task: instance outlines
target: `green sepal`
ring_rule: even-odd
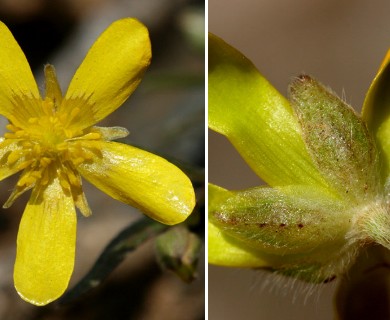
[[[208,262],[211,264],[230,267],[257,268],[270,266],[270,264],[267,260],[267,256],[256,250],[247,246],[240,241],[226,234],[219,228],[214,225],[209,218],[208,223]],[[218,203],[231,195],[231,192],[227,190],[212,184],[209,184],[208,189],[208,194],[209,212],[213,211],[214,206],[218,206]]]
[[[345,209],[340,202],[330,198],[325,191],[306,186],[290,186],[276,189],[272,188],[260,187],[242,191],[229,192],[230,196],[223,201],[214,204],[209,213],[209,218],[213,224],[230,236],[241,241],[250,247],[257,249],[269,254],[284,255],[299,254],[323,248],[338,247],[346,242],[345,235],[351,227],[350,214]]]
[[[164,233],[157,237],[155,241],[156,253],[157,260],[162,268],[173,271],[176,274],[185,282],[192,282],[197,276],[197,267],[202,246],[202,241],[197,235],[191,232],[183,225],[179,225],[169,229]]]
[[[221,227],[212,222],[213,218],[209,218],[208,227],[208,262],[215,265],[230,267],[253,268],[259,268],[268,270],[277,273],[298,278],[308,282],[316,283],[327,282],[346,271],[351,262],[354,260],[357,246],[349,243],[342,235],[343,229],[346,225],[337,225],[337,221],[336,216],[341,213],[337,210],[332,213],[337,230],[341,230],[339,235],[336,230],[332,232],[336,235],[337,239],[331,239],[326,235],[327,229],[320,230],[320,233],[330,241],[325,245],[299,253],[291,254],[283,254],[283,250],[279,250],[280,254],[268,253],[258,247],[249,246],[247,241],[243,241],[227,232]],[[209,217],[229,199],[235,197],[235,193],[209,183]],[[333,198],[326,199],[326,190],[324,196],[316,195],[323,199],[319,202],[333,208]],[[301,190],[301,195],[306,191]],[[316,239],[309,239],[307,240],[316,241]],[[316,238],[317,234],[311,235]],[[345,224],[349,224],[345,220]]]
[[[301,184],[327,186],[308,154],[301,136],[298,122],[288,102],[257,70],[252,63],[241,53],[227,44],[215,35],[209,34],[209,78],[208,82],[209,116],[209,127],[227,137],[256,174],[271,186],[280,185]]]
[[[365,98],[362,111],[362,116],[371,131],[375,137],[383,160],[382,167],[382,178],[385,179],[390,176],[390,99],[390,49],[386,55],[379,69],[377,74],[371,84]]]
[[[365,124],[352,108],[315,80],[304,74],[296,79],[290,86],[290,98],[299,120],[306,145],[319,171],[325,176],[327,180],[337,191],[341,197],[359,203],[365,202],[374,198],[380,191],[379,158],[375,143]]]

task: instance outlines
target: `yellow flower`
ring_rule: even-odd
[[[7,27],[0,21],[0,113],[11,122],[7,126],[8,131],[0,141],[0,180],[20,171],[21,175],[13,192],[3,207],[9,207],[19,195],[32,188],[32,193],[23,215],[19,228],[14,276],[15,287],[22,298],[36,305],[44,305],[58,298],[66,289],[74,266],[76,231],[76,206],[85,217],[91,213],[82,189],[81,176],[112,197],[138,208],[152,218],[166,224],[176,224],[186,219],[193,209],[195,200],[192,184],[185,174],[172,164],[155,155],[128,145],[109,141],[128,135],[127,130],[119,127],[105,128],[93,126],[120,106],[136,88],[151,59],[150,41],[146,27],[136,20],[127,18],[114,22],[97,40],[78,69],[64,97],[57,81],[54,68],[50,65],[45,66],[46,89],[44,98],[41,97],[26,58]]]

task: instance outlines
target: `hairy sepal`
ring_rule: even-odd
[[[209,198],[209,223],[215,236],[209,238],[209,247],[214,248],[210,263],[227,266],[260,268],[313,283],[327,282],[343,274],[354,260],[359,247],[359,243],[356,238],[349,238],[352,226],[352,220],[343,203],[336,200],[325,190],[320,190],[305,186],[293,186],[274,189],[268,188],[257,188],[241,191],[230,191],[211,185],[213,196]]]
[[[300,123],[305,144],[314,162],[319,170],[338,193],[340,197],[357,204],[364,203],[373,199],[380,191],[379,155],[373,138],[370,134],[365,124],[353,109],[335,95],[309,76],[302,75],[290,85],[290,98]]]
[[[261,187],[242,191],[230,192],[231,196],[212,209],[211,218],[212,222],[230,235],[250,246],[268,253],[281,255],[306,253],[321,248],[328,248],[342,245],[345,240],[344,236],[351,227],[351,221],[348,214],[340,202],[332,200],[325,192],[322,193],[310,187],[302,186],[292,186],[277,189]]]

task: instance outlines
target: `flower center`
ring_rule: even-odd
[[[80,112],[78,107],[73,108],[69,113],[57,113],[54,107],[54,102],[47,98],[41,102],[44,114],[40,117],[30,117],[28,120],[28,126],[22,129],[10,123],[6,128],[11,132],[6,133],[4,137],[8,139],[16,140],[22,148],[13,151],[9,154],[7,162],[11,165],[17,161],[21,156],[26,158],[24,162],[18,166],[25,167],[27,162],[29,163],[35,160],[47,158],[45,162],[57,160],[75,162],[75,164],[81,164],[81,157],[83,160],[91,158],[87,154],[83,154],[82,150],[78,146],[77,141],[84,139],[93,140],[102,138],[100,132],[85,132],[78,130],[72,130],[70,125]]]
[[[79,164],[90,160],[95,156],[97,151],[83,147],[82,140],[97,140],[102,138],[102,134],[92,128],[82,130],[72,129],[72,125],[80,112],[80,108],[74,107],[69,113],[61,112],[57,112],[55,104],[49,97],[41,101],[43,114],[39,117],[30,117],[25,127],[21,128],[11,123],[6,126],[9,131],[4,136],[3,145],[14,143],[6,159],[8,166],[16,171],[23,170],[20,178],[14,191],[4,206],[9,207],[20,194],[33,187],[38,186],[45,187],[54,177],[58,177],[64,192],[71,194],[75,200],[76,206],[81,201],[80,198],[84,198],[81,186],[81,179],[76,169]],[[88,209],[88,206],[81,205]]]

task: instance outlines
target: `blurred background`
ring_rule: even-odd
[[[324,0],[297,0],[293,1],[283,0],[209,0],[208,23],[209,31],[216,34],[244,54],[257,66],[260,71],[282,94],[286,94],[288,85],[292,78],[302,73],[311,75],[333,90],[355,108],[360,110],[366,92],[380,64],[390,45],[390,1],[380,0],[369,2],[362,0],[346,1]],[[336,287],[334,283],[314,289],[302,283],[269,276],[266,272],[249,270],[243,270],[209,266],[209,319],[235,319],[333,319],[333,309],[332,298]],[[242,189],[262,184],[261,180],[253,173],[226,139],[210,131],[208,156],[209,164],[209,181],[229,189]]]
[[[190,231],[200,239],[204,239],[203,200],[204,134],[204,22],[204,1],[198,0],[0,0],[0,18],[9,28],[25,53],[38,82],[39,87],[43,89],[43,67],[45,63],[53,64],[64,92],[87,51],[102,31],[115,20],[124,17],[136,17],[148,27],[151,35],[153,54],[152,64],[138,89],[127,102],[100,125],[126,127],[131,133],[123,142],[160,154],[184,167],[193,179],[198,199],[197,214],[189,225]],[[204,248],[202,248],[195,272],[195,280],[186,284],[173,272],[161,270],[156,260],[154,240],[149,241],[127,255],[124,261],[98,286],[84,295],[38,308],[22,301],[13,287],[13,268],[18,225],[29,194],[19,199],[11,208],[0,213],[0,320],[51,319],[204,319]],[[84,187],[93,215],[87,219],[78,214],[78,225],[75,270],[69,286],[70,290],[89,271],[104,248],[119,232],[142,217],[139,211],[116,201],[84,182]],[[6,201],[14,185],[15,178],[1,182],[0,201]],[[6,122],[2,119],[2,131]]]

